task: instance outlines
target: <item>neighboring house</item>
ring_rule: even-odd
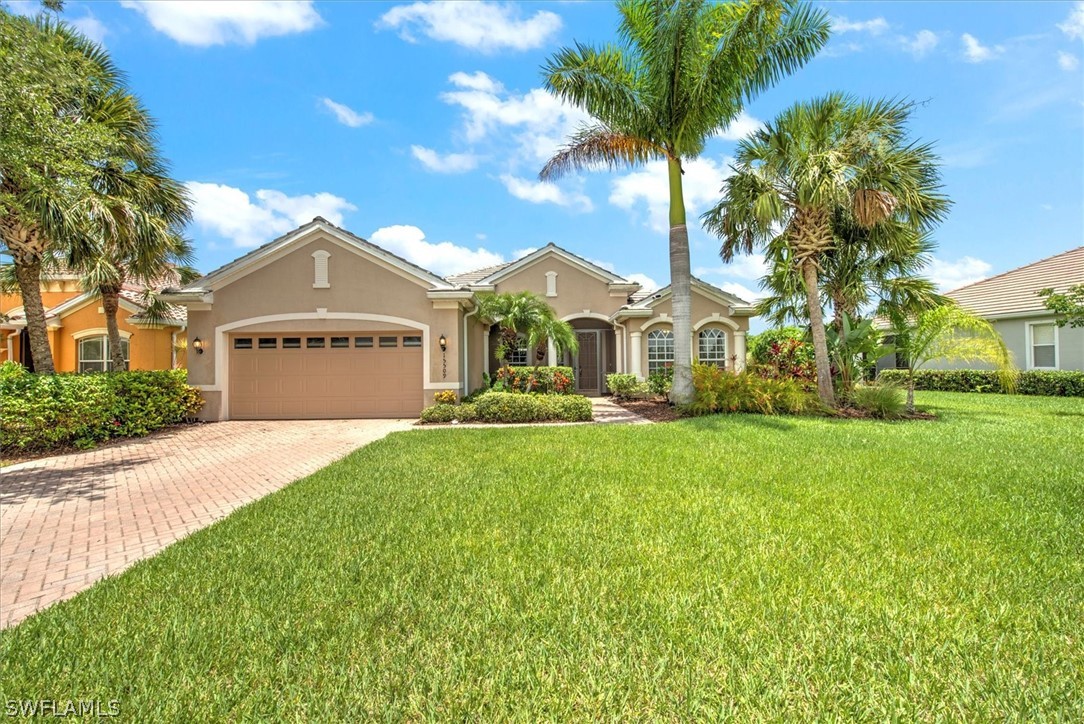
[[[443,278],[319,218],[245,255],[189,285],[165,294],[164,299],[187,307],[192,352],[188,359],[189,382],[202,388],[207,401],[202,414],[208,419],[397,417],[417,415],[438,390],[473,391],[483,384],[483,374],[495,371],[495,330],[477,322],[477,293],[530,291],[543,297],[577,332],[579,351],[560,360],[551,347],[542,364],[570,364],[575,370],[577,391],[591,396],[605,393],[605,374],[625,371],[642,377],[673,363],[672,309],[668,287],[646,295],[636,284],[552,244],[508,264]],[[746,302],[697,279],[693,283],[693,355],[729,367],[744,363],[746,334],[753,309]],[[512,364],[533,364],[533,355],[524,348],[513,353]]]
[[[50,274],[40,282],[55,370],[59,372],[104,371],[110,357],[105,318],[99,295],[83,291],[77,275],[62,272]],[[170,304],[165,319],[152,321],[146,318],[141,291],[137,285],[126,284],[121,293],[118,321],[125,357],[131,370],[169,369],[184,365],[186,309]],[[0,348],[0,362],[14,360],[33,370],[22,300],[19,294],[2,294],[0,298],[0,332],[4,336]]]
[[[1062,293],[1071,286],[1084,283],[1084,245],[1077,248],[945,293],[963,307],[988,320],[1001,335],[1011,352],[1018,368],[1024,370],[1084,370],[1084,328],[1058,327],[1053,313],[1044,306],[1044,300],[1037,293],[1049,287]],[[940,369],[968,367],[964,364],[939,364],[935,361],[925,366],[930,369]]]

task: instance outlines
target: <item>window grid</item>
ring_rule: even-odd
[[[526,336],[520,335],[517,339],[517,347],[509,352],[508,357],[508,365],[513,367],[520,366],[529,366],[529,350],[527,344]]]
[[[673,366],[674,356],[674,338],[671,330],[654,330],[648,334],[648,376]]]
[[[1038,369],[1056,369],[1056,332],[1054,323],[1031,325],[1031,348],[1032,367]]]
[[[698,340],[699,344],[698,355],[699,362],[703,364],[710,364],[722,368],[726,368],[726,337],[724,331],[717,329],[707,329],[699,333]]]
[[[107,336],[96,336],[79,340],[78,347],[78,366],[79,372],[103,372],[110,368],[110,354]],[[121,338],[121,347],[124,360],[124,368],[128,369],[130,361],[130,346],[128,340]]]

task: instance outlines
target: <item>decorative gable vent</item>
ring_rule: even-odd
[[[319,250],[312,253],[314,261],[314,279],[313,288],[330,288],[328,273],[328,269],[330,253],[323,250]]]
[[[553,271],[550,271],[545,274],[547,281],[547,286],[546,297],[557,297],[557,288],[556,284],[558,273]]]

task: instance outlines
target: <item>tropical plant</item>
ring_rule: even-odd
[[[1084,327],[1084,284],[1076,284],[1063,293],[1057,293],[1051,288],[1043,289],[1037,294],[1044,299],[1044,306],[1061,316],[1056,322],[1059,327],[1067,326],[1074,327]]]
[[[53,373],[54,369],[39,285],[44,257],[91,239],[87,226],[95,216],[115,224],[123,220],[106,213],[98,186],[104,165],[140,157],[153,146],[153,133],[138,102],[124,89],[123,78],[102,48],[60,22],[41,14],[36,18],[19,17],[0,9],[0,236],[5,252],[11,256],[24,306],[31,353],[37,372]]]
[[[488,325],[497,324],[500,331],[495,352],[500,367],[506,367],[508,356],[519,346],[521,337],[525,339],[533,366],[538,367],[544,357],[547,343],[552,343],[559,354],[568,351],[573,353],[579,348],[575,332],[569,323],[558,319],[553,309],[539,296],[530,292],[481,294],[478,303],[478,317],[481,322]]]
[[[895,348],[891,345],[883,344],[883,333],[873,325],[873,319],[853,320],[845,311],[842,316],[840,329],[833,325],[825,331],[834,378],[838,381],[838,388],[844,397],[850,398],[856,383],[866,379],[875,367],[877,359],[894,352]]]
[[[544,67],[545,87],[558,97],[591,115],[593,122],[580,128],[542,170],[539,178],[548,181],[575,170],[640,164],[652,161],[665,162],[669,183],[669,249],[675,345],[675,376],[670,398],[676,403],[689,403],[695,395],[691,373],[691,282],[688,233],[682,181],[683,165],[701,154],[708,139],[722,131],[740,114],[744,103],[809,61],[829,39],[828,14],[793,0],[757,0],[719,4],[696,0],[622,0],[618,5],[622,45],[597,48],[579,43],[556,53]]]
[[[907,411],[903,390],[898,385],[888,382],[884,382],[876,384],[864,384],[855,386],[851,395],[851,402],[857,408],[865,411],[877,418],[890,420],[902,418]]]
[[[832,215],[844,208],[857,226],[871,230],[884,224],[899,224],[917,234],[928,230],[944,217],[950,202],[940,191],[940,178],[932,146],[907,141],[906,126],[913,104],[899,101],[859,101],[835,92],[823,98],[794,105],[774,121],[739,143],[733,175],[724,183],[722,200],[703,216],[705,227],[722,238],[721,257],[729,262],[736,254],[785,249],[785,260],[800,272],[816,361],[818,394],[825,405],[835,405],[820,291],[819,270],[827,252],[838,245]]]
[[[932,360],[990,365],[995,368],[1000,386],[1006,392],[1014,392],[1017,381],[1017,372],[1010,353],[1001,336],[988,321],[954,304],[948,304],[920,314],[911,324],[898,324],[894,330],[896,348],[904,352],[907,360],[906,378],[907,382],[907,411],[914,412],[915,372]]]

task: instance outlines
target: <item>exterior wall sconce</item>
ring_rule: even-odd
[[[447,351],[447,339],[445,335],[441,334],[439,338],[439,345],[443,353]]]
[[[204,342],[197,336],[193,341],[192,345],[198,354],[202,355],[204,352]]]

